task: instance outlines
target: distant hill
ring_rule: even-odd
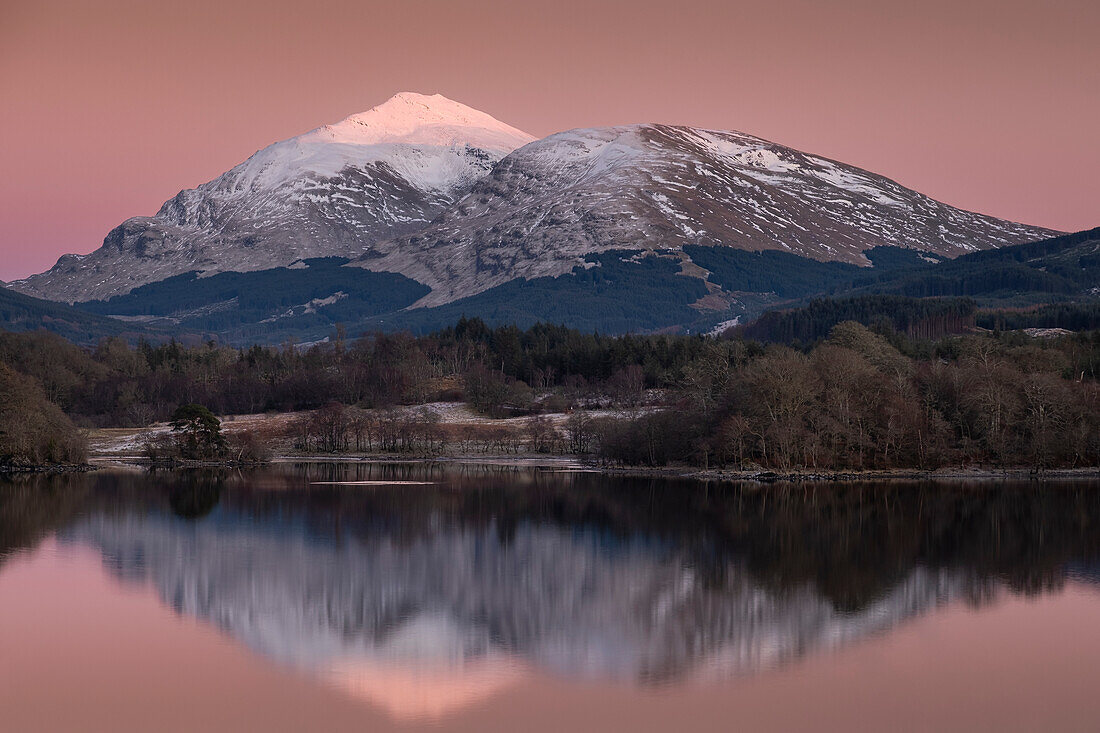
[[[965,296],[975,298],[980,304],[1014,305],[1100,298],[1100,227],[1075,233],[997,249],[971,253],[927,267],[898,269],[887,272],[871,272],[838,294],[851,295],[863,293],[892,294],[917,297]]]
[[[166,338],[166,334],[156,329],[151,329],[139,324],[133,324],[91,313],[63,304],[31,297],[14,291],[6,287],[0,287],[0,329],[16,332],[46,330],[60,335],[78,344],[93,344],[106,337],[118,336],[131,340],[141,337]]]
[[[932,338],[977,327],[992,329],[1057,328],[1084,330],[1100,328],[1100,227],[1068,235],[966,255],[932,264],[897,263],[895,268],[864,271],[846,282],[835,277],[826,297],[788,300],[787,307],[766,312],[750,323],[737,326],[731,333],[758,340],[808,343],[825,337],[834,324],[852,319],[869,326],[881,326],[919,337]]]
[[[332,333],[338,324],[354,327],[365,319],[405,308],[429,292],[427,287],[395,273],[376,273],[353,267],[344,267],[346,258],[328,257],[299,261],[292,266],[247,272],[229,272],[203,277],[191,272],[139,287],[124,295],[78,304],[81,309],[104,316],[119,316],[137,320],[166,331],[198,333],[229,343],[276,343],[289,339],[297,341],[321,339]]]

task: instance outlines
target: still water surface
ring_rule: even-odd
[[[2,730],[847,730],[1100,730],[1100,481],[770,485],[703,484],[521,469],[413,464],[314,464],[249,471],[144,472],[107,470],[79,476],[31,477],[0,483],[0,710]]]

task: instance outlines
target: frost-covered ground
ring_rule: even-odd
[[[495,419],[479,414],[464,402],[435,402],[412,406],[402,406],[386,410],[368,410],[372,415],[393,414],[398,416],[421,417],[428,415],[438,419],[439,424],[456,427],[498,427],[521,432],[532,418],[528,416]],[[229,435],[250,430],[268,441],[276,454],[296,454],[300,452],[293,449],[288,430],[293,422],[308,414],[304,412],[264,413],[222,416],[222,430]],[[159,423],[139,428],[102,428],[89,431],[89,447],[92,457],[113,458],[141,456],[145,441],[171,431],[167,423]],[[634,408],[598,408],[583,411],[590,417],[630,417],[659,408],[651,405]],[[573,412],[552,412],[539,415],[560,430],[564,429]]]

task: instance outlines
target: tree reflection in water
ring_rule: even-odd
[[[0,551],[10,554],[58,530],[63,540],[96,548],[113,574],[149,585],[177,612],[206,621],[269,658],[358,690],[409,674],[448,677],[454,689],[469,691],[479,679],[499,688],[508,664],[575,678],[613,679],[646,684],[751,674],[887,630],[949,602],[990,603],[1002,594],[1056,593],[1068,582],[1095,582],[1100,554],[1100,482],[933,482],[774,484],[713,484],[473,466],[326,464],[278,467],[244,473],[212,470],[148,474],[99,471],[89,475],[34,477],[0,485]],[[434,481],[421,487],[310,485],[316,481]]]

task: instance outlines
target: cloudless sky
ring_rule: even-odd
[[[130,216],[151,215],[176,192],[214,178],[263,146],[374,106],[400,90],[444,94],[538,136],[569,128],[636,122],[666,122],[742,131],[870,169],[955,206],[1064,231],[1100,226],[1100,3],[1095,0],[753,0],[695,0],[614,2],[562,0],[311,0],[307,1],[0,0],[0,279],[10,279],[46,269],[64,252],[91,252],[112,228]]]

